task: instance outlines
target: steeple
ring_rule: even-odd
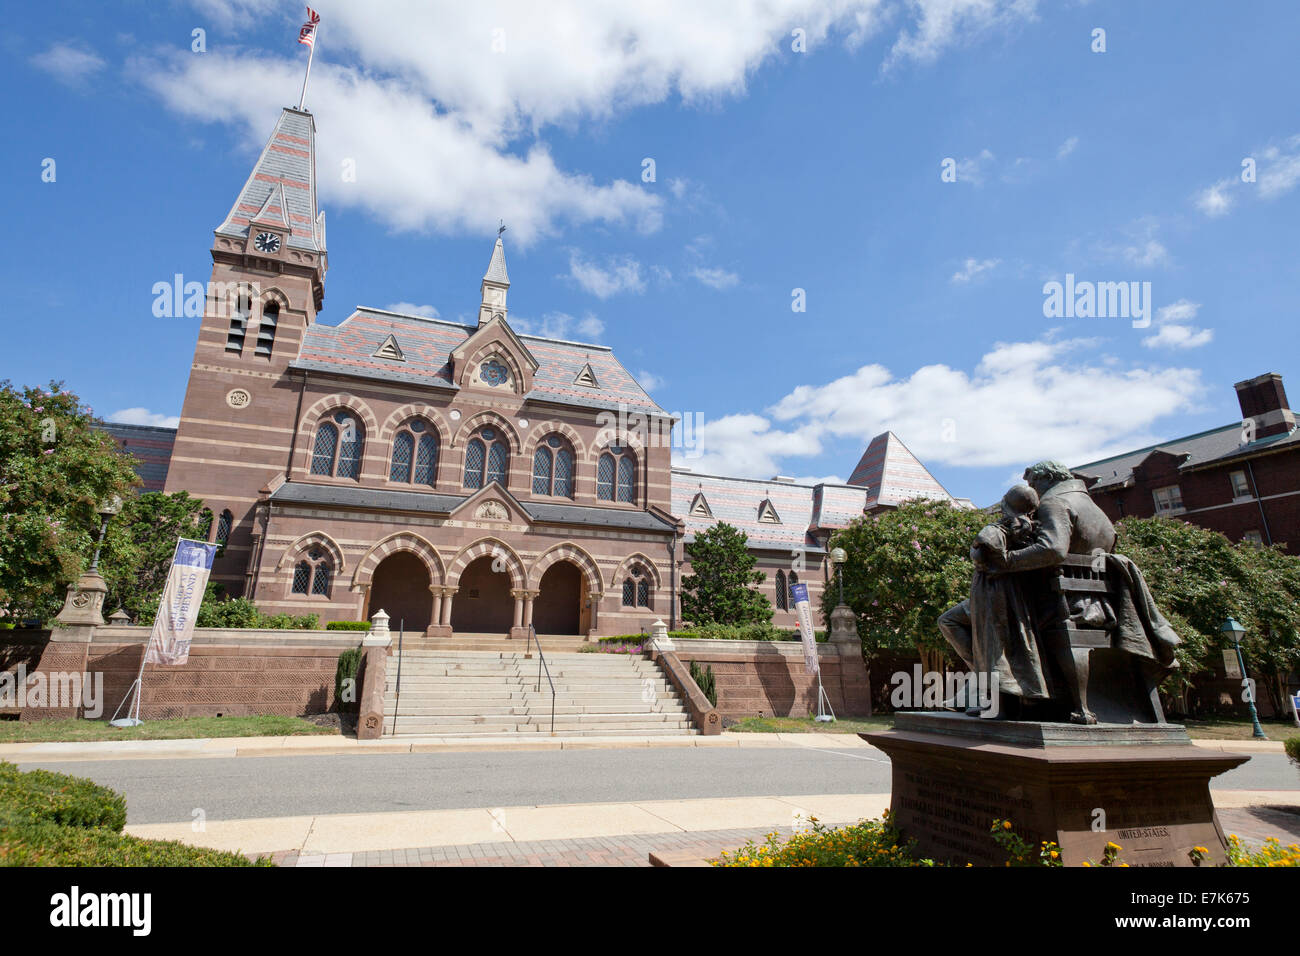
[[[499,231],[488,268],[481,282],[481,303],[478,324],[482,325],[498,313],[504,318],[507,311],[506,304],[506,295],[510,284],[507,272],[501,234],[504,230],[504,225]]]
[[[213,257],[240,258],[243,264],[282,271],[290,266],[309,268],[314,274],[317,303],[323,298],[323,282],[327,264],[324,212],[317,209],[315,166],[314,119],[308,112],[285,107],[280,114],[276,126],[226,217],[215,230]]]

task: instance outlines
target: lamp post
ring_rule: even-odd
[[[102,503],[98,507],[97,512],[101,518],[101,525],[96,543],[95,551],[88,572],[93,573],[97,572],[97,568],[103,541],[105,536],[108,524],[112,517],[120,512],[123,502],[119,496],[114,496],[113,498]]]
[[[844,602],[842,572],[842,565],[847,559],[846,551],[843,548],[837,547],[830,552],[830,559],[835,566],[838,579],[839,589],[839,604],[843,606]]]
[[[1246,696],[1253,724],[1253,738],[1267,739],[1259,721],[1254,699],[1253,688],[1250,687],[1241,647],[1241,641],[1246,632],[1246,628],[1230,616],[1221,627],[1221,632],[1229,637],[1234,643],[1244,686],[1251,689]]]

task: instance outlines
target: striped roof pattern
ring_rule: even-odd
[[[324,214],[317,211],[314,153],[314,122],[310,113],[284,108],[275,128],[231,210],[216,231],[220,235],[243,237],[248,236],[250,219],[286,221],[290,230],[287,246],[324,253]],[[278,196],[283,189],[283,206]]]
[[[1250,444],[1241,443],[1242,426],[1238,421],[1228,425],[1139,449],[1106,459],[1081,465],[1071,469],[1075,473],[1100,479],[1091,487],[1095,490],[1123,484],[1132,478],[1134,469],[1154,453],[1162,452],[1175,456],[1188,456],[1179,466],[1180,470],[1192,469],[1218,460],[1241,456],[1247,457],[1258,451],[1270,450],[1280,443],[1300,442],[1300,431],[1261,438]]]
[[[316,323],[306,330],[293,367],[420,384],[441,388],[456,388],[449,354],[478,330],[474,326],[360,307],[337,327]],[[631,411],[664,413],[606,346],[582,344],[525,335],[518,336],[539,363],[528,399],[617,410],[621,403]],[[391,333],[394,337],[406,361],[380,358],[374,354]],[[597,380],[597,388],[572,384],[585,364],[590,364]]]
[[[816,543],[808,534],[813,512],[813,486],[780,481],[768,481],[707,475],[676,469],[672,473],[672,512],[684,521],[687,541],[719,522],[726,522],[747,534],[750,548],[781,550],[816,548]],[[763,500],[769,500],[780,519],[780,524],[759,522],[759,510]],[[691,503],[702,492],[712,514],[712,518],[691,515]]]
[[[867,508],[898,506],[908,500],[922,497],[951,500],[951,496],[891,430],[873,438],[851,475],[848,484],[867,488]]]
[[[812,522],[815,527],[829,529],[846,527],[853,519],[861,516],[866,506],[866,490],[862,488],[838,485],[823,484],[815,486],[813,517]]]

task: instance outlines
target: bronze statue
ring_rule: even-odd
[[[1157,609],[1139,569],[1129,559],[1114,554],[1115,527],[1087,493],[1086,485],[1057,461],[1041,461],[1024,471],[1029,487],[1014,487],[1003,500],[1003,519],[980,532],[971,553],[976,565],[971,597],[939,617],[939,629],[974,675],[989,674],[996,691],[1021,701],[1048,701],[1050,706],[1036,715],[1090,725],[1101,719],[1108,723],[1165,722],[1156,686],[1177,665],[1173,653],[1180,640]],[[1032,706],[1020,708],[1020,717],[1035,716]],[[1094,657],[1102,671],[1093,673]]]

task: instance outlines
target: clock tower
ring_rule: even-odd
[[[210,537],[223,545],[211,577],[233,595],[242,593],[252,547],[256,503],[262,488],[286,472],[285,450],[296,424],[295,402],[303,375],[288,369],[323,303],[325,273],[328,267],[324,213],[317,208],[313,115],[305,110],[285,108],[228,214],[216,228],[211,249],[213,267],[165,491],[184,490],[203,500],[214,516]]]

